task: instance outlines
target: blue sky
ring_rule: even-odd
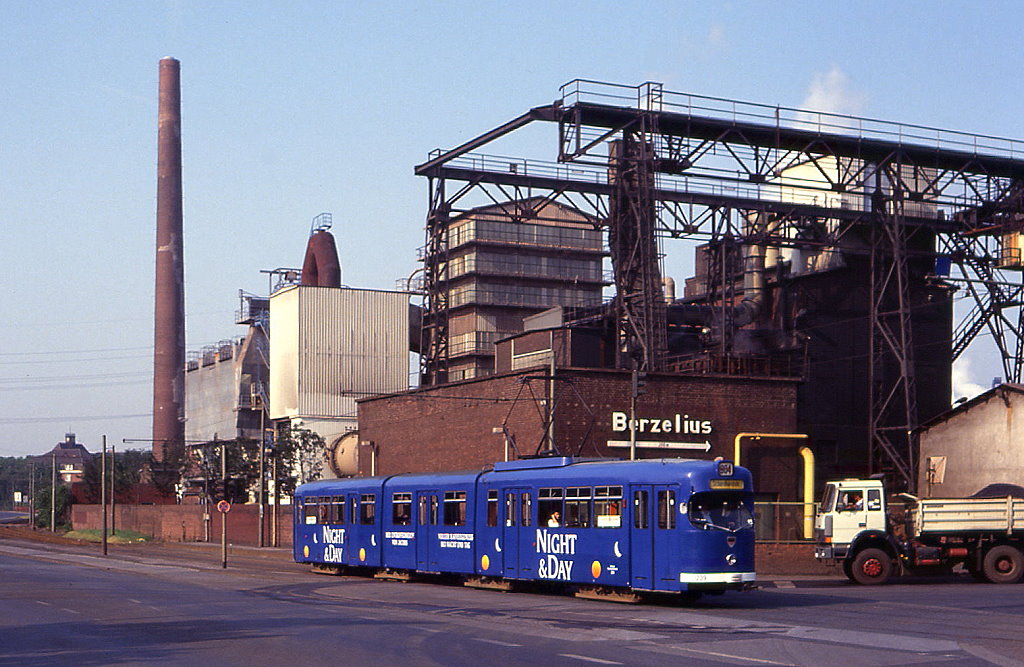
[[[112,442],[149,437],[158,59],[170,55],[181,60],[182,85],[187,344],[191,350],[244,332],[232,324],[239,289],[265,294],[268,285],[259,270],[300,264],[311,219],[322,211],[332,212],[347,285],[388,289],[417,267],[415,249],[422,244],[427,185],[411,171],[433,148],[453,146],[557,96],[559,85],[577,77],[632,84],[654,79],[672,90],[789,106],[811,105],[884,119],[1018,138],[1023,138],[1021,13],[1016,3],[854,2],[679,2],[461,2],[303,3],[296,8],[264,2],[0,2],[0,252],[3,258],[0,322],[0,457],[43,452],[71,429],[93,450],[105,433]],[[977,391],[1002,372],[980,347],[959,370],[961,394]],[[682,283],[692,250],[666,245],[668,272]],[[551,131],[523,148],[550,160],[556,143]]]

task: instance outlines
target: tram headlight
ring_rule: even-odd
[[[733,566],[737,564],[737,559],[735,555],[731,553],[724,558],[729,566]]]

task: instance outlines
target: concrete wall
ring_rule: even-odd
[[[932,425],[922,432],[920,438],[920,464],[918,492],[926,497],[957,497],[968,496],[992,483],[1008,483],[1024,485],[1024,396],[1018,390],[998,389],[986,398],[955,411],[949,418]],[[945,471],[942,483],[929,485],[927,473],[929,457],[946,456]],[[1015,419],[1015,411],[1022,411],[1022,419]]]
[[[117,505],[116,529],[133,530],[164,541],[183,542],[205,541],[204,512],[208,506],[200,505]],[[234,505],[227,516],[228,530],[228,540],[231,544],[258,546],[258,505]],[[99,505],[76,504],[72,506],[72,524],[75,529],[102,529],[102,518]],[[286,505],[279,508],[278,525],[278,546],[290,546],[292,531],[292,506]],[[213,508],[210,515],[209,534],[210,541],[220,542],[221,518]],[[271,511],[269,506],[266,511],[266,544],[270,545],[271,527]]]

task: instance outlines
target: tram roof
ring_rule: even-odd
[[[677,480],[682,476],[717,477],[717,461],[701,459],[663,458],[632,461],[613,459],[588,459],[569,457],[541,457],[496,463],[493,470],[481,471],[464,471],[445,473],[406,473],[389,476],[324,480],[303,484],[297,491],[297,495],[326,494],[344,489],[353,492],[378,489],[386,482],[389,488],[398,489],[405,487],[436,487],[471,484],[478,480],[491,483],[519,480],[526,482],[546,480],[556,483],[560,480],[589,479],[605,476],[609,485],[633,481],[653,482]],[[736,468],[736,476],[745,477],[750,474],[744,469]]]

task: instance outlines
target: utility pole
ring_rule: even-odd
[[[227,568],[227,535],[226,520],[227,512],[222,510],[221,513],[222,519],[221,544],[222,568]],[[226,441],[221,444],[221,479],[223,487],[223,501],[227,501],[227,470],[226,453],[227,443]]]
[[[30,509],[30,522],[33,532],[36,528],[36,510],[35,487],[35,461],[30,464],[30,479],[29,481],[30,497],[29,505]]]
[[[116,536],[116,492],[115,488],[116,472],[116,457],[115,446],[111,445],[110,492],[110,512],[111,528],[110,532],[111,536]]]
[[[56,506],[55,508],[56,496],[56,453],[54,452],[51,456],[51,498],[50,521],[50,526],[51,532],[55,532]]]
[[[271,527],[272,543],[273,548],[278,546],[278,506],[280,501],[280,497],[278,483],[278,459],[276,453],[272,458],[273,501],[272,510],[272,525]]]
[[[265,463],[266,439],[265,424],[264,420],[265,414],[265,410],[262,405],[262,393],[261,396],[260,429],[259,472],[258,499],[259,505],[258,518],[259,522],[258,527],[258,546],[262,548],[265,544]]]
[[[107,487],[106,483],[107,471],[106,461],[107,447],[107,436],[103,434],[102,439],[101,472],[101,494],[102,534],[102,551],[104,556],[108,555],[108,550],[107,529],[108,525],[107,520]]]

